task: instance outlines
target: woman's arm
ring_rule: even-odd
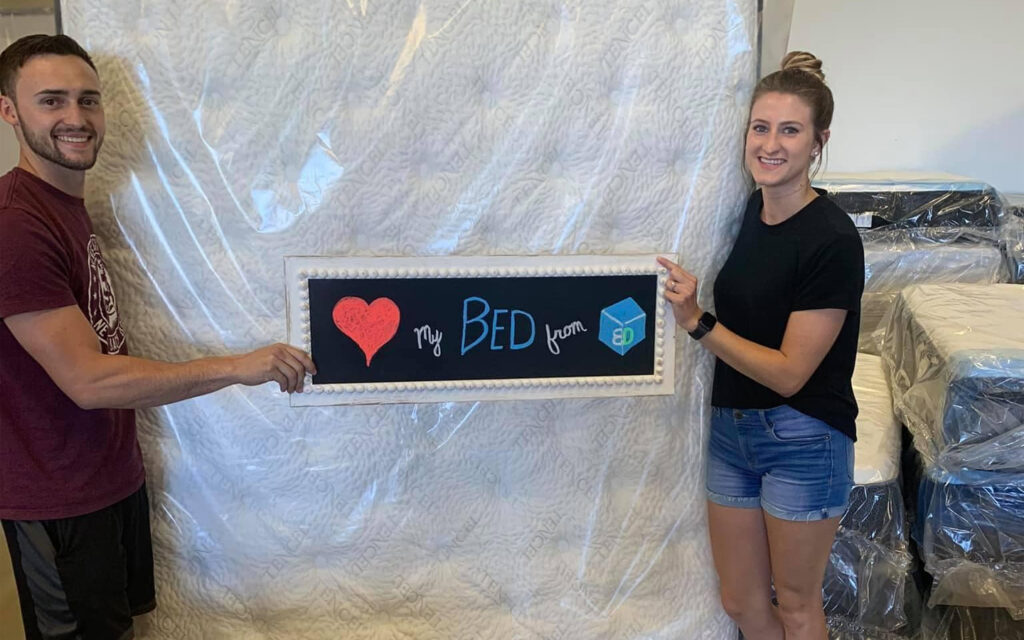
[[[780,349],[772,349],[738,336],[719,322],[701,339],[701,343],[724,362],[744,375],[769,388],[784,397],[790,397],[799,391],[818,367],[834,343],[842,327],[847,313],[846,309],[816,309],[796,311],[790,314]],[[676,322],[688,332],[694,330],[703,311],[696,303],[698,279],[673,262],[659,258],[659,263],[670,271],[664,297],[672,304]]]

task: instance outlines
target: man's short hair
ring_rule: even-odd
[[[10,44],[0,55],[0,94],[13,98],[18,71],[33,57],[40,55],[67,55],[79,57],[83,60],[96,72],[96,67],[87,52],[71,37],[64,35],[55,35],[37,34],[23,37]]]

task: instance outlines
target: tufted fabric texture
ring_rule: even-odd
[[[710,278],[724,260],[749,186],[741,168],[742,139],[755,70],[756,10],[753,0],[528,0],[523,2],[204,0],[80,0],[63,2],[64,29],[95,54],[104,85],[109,130],[99,166],[90,173],[88,200],[112,270],[134,352],[171,361],[248,349],[286,337],[283,258],[296,255],[433,256],[676,252],[697,276]],[[143,629],[146,638],[415,638],[419,639],[726,638],[735,634],[719,606],[706,536],[702,470],[711,359],[696,346],[679,339],[675,397],[350,407],[294,408],[272,386],[232,389],[141,414],[140,430],[150,477],[160,606]]]

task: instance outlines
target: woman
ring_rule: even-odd
[[[713,387],[707,475],[709,534],[724,607],[749,640],[823,640],[827,638],[821,591],[826,563],[851,487],[857,406],[851,389],[864,278],[863,248],[857,230],[844,212],[810,185],[810,166],[819,161],[828,137],[834,104],[817,59],[809,53],[791,52],[783,61],[782,70],[763,78],[755,89],[746,137],[745,163],[759,189],[750,196],[738,238],[713,287],[718,320],[697,305],[697,279],[669,260],[660,261],[669,271],[665,294],[679,324],[717,357]],[[772,606],[773,585],[778,607]]]

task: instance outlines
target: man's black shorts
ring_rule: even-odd
[[[145,484],[136,493],[111,506],[89,514],[70,518],[29,521],[1,520],[12,561],[27,640],[40,640],[52,638],[80,638],[84,640],[120,640],[134,637],[132,617],[155,609],[155,598],[148,498]]]

